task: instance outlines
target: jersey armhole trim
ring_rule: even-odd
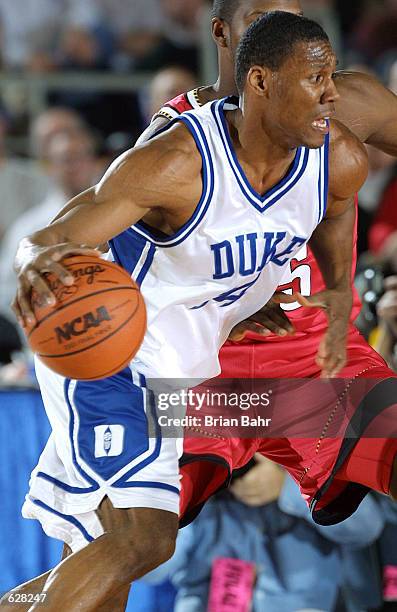
[[[169,125],[165,126],[155,133],[157,136],[168,130],[178,122],[182,122],[189,131],[194,139],[202,159],[202,173],[203,187],[200,199],[191,217],[176,233],[171,236],[160,238],[148,229],[147,225],[138,223],[131,227],[132,230],[145,238],[155,245],[161,247],[171,247],[179,245],[182,242],[190,235],[203,219],[211,202],[214,191],[214,167],[211,154],[204,131],[200,123],[195,116],[186,111],[184,114],[171,121]]]

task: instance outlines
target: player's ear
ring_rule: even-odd
[[[260,66],[252,66],[249,71],[247,77],[247,82],[257,95],[267,97],[270,87],[272,76],[272,72],[268,68]]]
[[[215,42],[218,47],[226,48],[229,47],[230,33],[230,29],[227,23],[215,16],[212,20],[212,36]]]

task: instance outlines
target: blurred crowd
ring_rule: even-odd
[[[208,31],[210,1],[203,0],[0,0],[0,65],[2,72],[48,75],[52,73],[81,72],[82,90],[49,90],[46,109],[32,119],[7,87],[0,94],[0,365],[0,379],[3,385],[26,385],[32,381],[26,347],[9,308],[16,287],[12,264],[19,239],[51,221],[67,200],[95,183],[115,156],[132,145],[158,108],[169,99],[201,84],[200,49],[203,42],[203,23]],[[337,528],[319,528],[313,524],[295,486],[278,467],[259,458],[235,482],[231,492],[215,499],[193,525],[182,532],[175,559],[148,579],[153,585],[170,578],[178,593],[175,610],[191,612],[204,610],[211,590],[211,574],[215,557],[240,558],[255,564],[254,611],[270,610],[290,612],[307,609],[355,611],[389,609],[397,602],[397,513],[385,498],[370,496],[355,517]],[[397,160],[368,146],[370,174],[359,196],[359,228],[357,285],[365,305],[357,325],[393,368],[397,368]],[[330,35],[340,57],[340,68],[373,73],[397,94],[397,0],[303,0],[305,14],[322,23]],[[84,89],[84,74],[96,71],[129,75],[145,71],[152,75],[145,87],[130,94]],[[309,595],[321,592],[322,608]]]

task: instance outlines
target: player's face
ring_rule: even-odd
[[[230,45],[233,57],[241,38],[251,23],[264,14],[271,11],[284,11],[299,15],[304,15],[299,0],[242,0],[239,7],[236,11],[230,24]]]
[[[269,89],[269,102],[266,106],[266,115],[284,142],[289,146],[294,147],[304,145],[313,148],[318,148],[324,144],[325,137],[329,130],[326,124],[326,119],[332,117],[334,113],[334,103],[339,98],[333,79],[333,75],[336,68],[336,57],[330,44],[324,40],[307,43],[298,43],[290,57],[286,60],[279,70],[271,75]]]

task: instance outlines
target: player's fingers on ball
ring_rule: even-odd
[[[16,297],[15,297],[11,303],[10,306],[19,324],[19,325],[23,326],[23,318],[19,303]]]
[[[35,270],[32,269],[27,271],[26,275],[29,282],[31,286],[37,293],[44,302],[49,305],[53,305],[56,301],[54,296],[43,277]]]
[[[27,296],[27,292],[31,290],[26,286],[18,289],[17,298],[21,314],[23,320],[23,324],[28,326],[34,324],[36,320],[33,312],[31,307],[30,300]]]
[[[100,257],[101,255],[101,251],[95,248],[88,245],[75,245],[73,249],[72,250],[68,250],[67,254],[70,255],[74,255],[93,256]]]
[[[51,257],[53,261],[58,262],[65,258],[69,256],[77,255],[81,255],[100,256],[100,252],[96,249],[92,247],[70,243],[59,244],[52,252]]]
[[[74,283],[74,277],[67,268],[63,266],[59,263],[55,261],[51,261],[48,265],[49,271],[53,274],[60,279],[63,284],[69,286]]]
[[[105,253],[109,249],[106,249],[106,251],[102,250],[104,249],[104,245],[100,245],[98,248],[94,248],[88,245],[82,245],[81,249],[82,249],[81,255],[82,254],[87,255],[91,255],[100,257],[104,251]]]

